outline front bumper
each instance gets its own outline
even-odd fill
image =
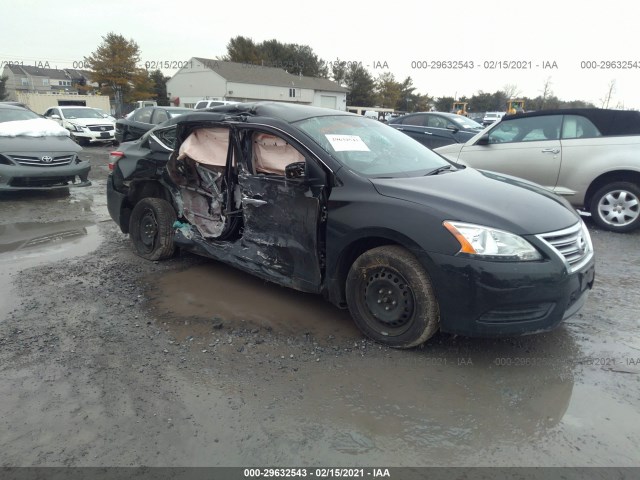
[[[565,319],[576,313],[582,308],[593,285],[595,275],[594,268],[595,262],[593,257],[577,271],[569,273],[565,264],[558,259],[552,258],[537,262],[493,262],[433,253],[429,258],[416,253],[431,275],[439,302],[442,331],[468,336],[488,337],[495,336],[512,336],[536,333],[553,329]]]
[[[115,130],[109,130],[104,132],[100,131],[86,131],[80,132],[72,131],[71,134],[76,139],[85,141],[91,143],[112,142],[116,139],[115,134]]]
[[[0,190],[49,190],[61,188],[78,187],[85,187],[91,185],[88,176],[91,167],[88,161],[83,161],[69,165],[50,167],[39,167],[15,165],[8,165],[0,164]]]

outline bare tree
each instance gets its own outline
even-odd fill
[[[514,84],[507,84],[503,86],[502,91],[505,95],[508,100],[510,100],[516,98],[520,95],[521,95],[521,90],[519,90],[518,86]]]
[[[601,101],[601,108],[608,108],[612,96],[615,91],[616,80],[612,79],[609,84],[608,86],[608,90],[605,96]]]
[[[541,99],[540,109],[544,109],[545,105],[546,99],[553,94],[550,87],[551,87],[552,82],[551,81],[551,77],[547,77],[543,85],[543,87]]]

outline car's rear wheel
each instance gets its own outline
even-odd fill
[[[144,198],[135,205],[130,218],[129,230],[135,251],[138,255],[149,260],[159,260],[171,257],[175,251],[175,246],[173,240],[173,225],[176,220],[176,212],[170,203],[165,200],[157,198]]]
[[[414,255],[401,246],[382,246],[367,251],[357,258],[350,270],[347,278],[346,289],[347,304],[354,321],[364,334],[376,341],[396,348],[409,348],[422,344],[438,331],[439,325],[439,308],[431,282],[427,273]]]
[[[590,208],[593,220],[600,227],[607,230],[619,232],[629,232],[640,227],[640,186],[629,182],[614,182],[599,189],[592,198]]]

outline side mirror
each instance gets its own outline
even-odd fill
[[[489,135],[490,134],[486,133],[480,137],[476,143],[476,145],[488,145],[489,143]]]
[[[62,119],[61,118],[59,115],[55,114],[53,114],[52,116],[51,114],[51,119],[58,120]]]
[[[454,133],[458,132],[459,130],[460,129],[455,126],[451,125],[448,125],[446,128]]]
[[[305,170],[306,166],[305,162],[297,162],[289,164],[285,168],[285,179],[303,179],[305,176]]]
[[[102,114],[103,119],[104,118],[108,118],[110,116],[106,114]]]

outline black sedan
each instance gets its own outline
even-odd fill
[[[174,124],[154,129],[146,139],[147,157],[123,156],[116,161],[107,185],[109,214],[124,233],[129,233],[136,253],[152,261],[170,257],[178,247],[228,263],[264,279],[305,292],[320,293],[337,306],[347,307],[358,326],[368,336],[389,346],[405,348],[421,344],[439,330],[472,336],[517,335],[551,329],[581,308],[594,281],[594,257],[589,233],[577,213],[563,199],[527,181],[455,165],[382,123],[335,110],[269,102],[220,107],[179,117]]]
[[[466,117],[457,114],[438,112],[422,112],[405,115],[394,119],[389,122],[389,125],[401,131],[429,148],[433,149],[438,147],[455,143],[464,143],[481,131],[484,127],[478,123]]]
[[[162,106],[158,107],[146,107],[137,109],[125,118],[116,121],[116,128],[115,137],[117,142],[122,142],[131,141],[139,138],[148,131],[171,118],[187,113],[193,112],[192,109],[176,107],[167,107]]]

